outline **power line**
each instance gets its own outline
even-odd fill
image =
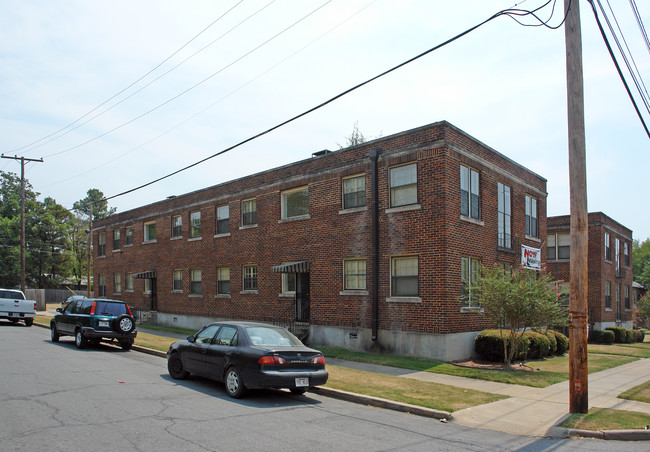
[[[650,131],[647,126],[643,118],[635,100],[625,79],[611,47],[608,40],[599,18],[597,10],[594,4],[593,0],[588,0],[591,6],[599,29],[602,37],[604,41],[621,80],[622,81],[630,99],[641,122],[649,138],[650,138]]]
[[[326,2],[284,29],[246,53],[225,66],[216,72],[212,74],[190,87],[155,107],[120,125],[88,140],[77,145],[68,148],[45,156],[46,157],[56,156],[81,147],[105,136],[126,126],[159,109],[186,94],[214,77],[261,48],[321,9],[333,0],[327,0]]]
[[[455,41],[497,18],[503,16],[509,17],[530,15],[540,22],[547,24],[548,21],[543,21],[536,16],[535,12],[539,10],[550,3],[550,1],[541,7],[531,11],[515,9],[508,9],[500,11],[484,21],[429,49],[373,77],[350,88],[323,102],[295,116],[238,143],[191,164],[146,183],[117,194],[104,198],[104,200],[110,200],[133,192],[154,184],[175,175],[201,164],[211,159],[228,152],[278,129],[323,107],[366,85],[411,63]],[[566,19],[566,11],[565,13],[562,22]]]
[[[241,90],[293,57],[342,25],[347,22],[379,0],[371,0],[370,2],[345,19],[326,31],[286,57],[238,87],[223,96],[198,112],[188,117],[184,120],[164,132],[149,140],[134,147],[103,163],[92,168],[65,179],[45,185],[39,187],[38,189],[46,188],[66,182],[81,177],[109,164],[141,148],[154,142],[200,115],[230,96]]]
[[[10,151],[8,152],[16,152],[28,148],[57,134],[69,128],[97,110],[104,105],[129,89],[155,71],[177,54],[197,38],[243,2],[245,0],[241,0],[225,12],[178,49],[153,68],[133,82],[103,102],[85,114],[66,126],[54,132],[31,143]],[[28,152],[63,136],[75,129],[71,129],[64,133],[28,150]],[[113,108],[117,103],[98,115],[94,116],[91,120]]]
[[[629,2],[633,11],[636,20],[644,41],[650,54],[650,41],[647,34],[642,20],[636,4],[635,0],[630,0]]]

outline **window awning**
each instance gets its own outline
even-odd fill
[[[297,262],[292,262],[275,266],[272,267],[272,273],[308,273],[310,270],[310,261],[295,261]]]
[[[154,270],[149,270],[151,271],[146,271],[138,273],[133,274],[133,278],[138,279],[155,279],[156,277],[156,271]]]

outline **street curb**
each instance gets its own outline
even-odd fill
[[[370,406],[408,413],[415,415],[448,421],[453,420],[453,415],[449,412],[412,405],[381,398],[342,391],[326,387],[315,387],[310,391],[324,396]],[[551,435],[547,437],[554,437],[563,436],[573,438],[589,438],[605,440],[632,441],[650,441],[650,430],[617,430],[595,431],[575,429],[565,429],[556,426],[550,430],[565,430],[565,435]],[[136,345],[132,345],[132,350],[160,357],[166,359],[166,352]],[[49,325],[35,322],[32,325],[49,329]]]
[[[449,412],[413,405],[398,402],[386,399],[370,396],[353,393],[326,387],[315,387],[310,391],[325,396],[355,403],[367,405],[380,408],[390,409],[396,411],[404,412],[420,416],[438,419],[447,421],[452,419],[452,414]]]

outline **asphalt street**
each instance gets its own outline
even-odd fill
[[[48,329],[18,326],[0,320],[0,451],[116,451],[210,451],[269,450],[298,451],[311,450],[368,451],[391,450],[523,450],[527,451],[566,450],[647,450],[647,443],[602,441],[587,439],[539,439],[464,427],[427,418],[345,402],[309,393],[303,396],[295,396],[285,391],[253,391],[243,400],[229,399],[221,384],[198,378],[178,382],[168,377],[165,359],[133,351],[127,352],[105,345],[77,351],[71,338],[64,338],[58,343],[51,343]]]

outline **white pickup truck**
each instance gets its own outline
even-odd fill
[[[7,289],[0,289],[0,319],[7,319],[16,324],[22,319],[27,327],[32,326],[34,320],[36,309],[36,302],[32,300],[27,300],[23,292],[19,290]]]

